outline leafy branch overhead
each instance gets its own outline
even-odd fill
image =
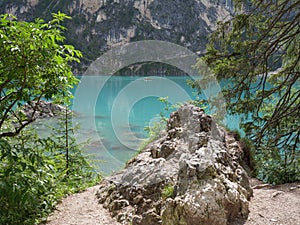
[[[89,157],[83,153],[82,146],[77,144],[75,138],[71,135],[73,131],[70,120],[70,114],[67,107],[57,106],[51,102],[47,108],[44,101],[46,98],[69,107],[71,94],[70,90],[78,81],[72,73],[69,63],[73,61],[78,61],[82,54],[69,45],[63,45],[64,38],[63,33],[64,28],[59,24],[65,19],[69,18],[64,13],[53,14],[53,19],[46,23],[38,18],[35,22],[19,22],[15,17],[8,15],[0,15],[0,146],[0,224],[39,224],[45,221],[47,216],[53,209],[60,198],[67,194],[81,190],[97,182],[100,178],[91,164]],[[24,129],[28,125],[44,112],[49,113],[54,105],[64,111],[65,115],[52,131],[50,137],[45,137],[30,126]]]
[[[234,2],[237,6],[234,17],[227,21],[219,22],[217,30],[211,35],[207,49],[207,53],[204,59],[210,67],[219,80],[227,80],[223,93],[226,98],[230,113],[236,113],[244,115],[241,122],[247,136],[253,140],[257,150],[270,154],[265,160],[276,158],[280,160],[272,163],[282,164],[283,171],[290,166],[296,168],[291,176],[298,176],[294,173],[299,172],[300,114],[300,2],[295,0],[259,1],[254,0],[250,1],[238,0]]]
[[[17,110],[24,104],[34,101],[38,102],[42,99],[54,99],[60,102],[64,102],[72,95],[69,91],[71,87],[77,83],[77,79],[73,76],[69,63],[73,61],[79,62],[79,58],[82,56],[80,51],[74,49],[74,47],[69,45],[63,45],[64,37],[62,33],[65,28],[59,24],[65,19],[70,18],[62,13],[58,12],[57,14],[53,14],[53,19],[47,23],[38,18],[35,22],[26,22],[18,21],[15,17],[6,14],[0,16],[0,87],[0,137],[11,136],[17,135],[26,126],[32,122],[34,115],[29,119]],[[16,125],[12,128],[8,128],[4,123],[11,118]],[[34,109],[32,114],[36,114],[36,109]]]

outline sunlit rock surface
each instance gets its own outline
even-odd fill
[[[48,20],[51,18],[51,13],[60,11],[72,17],[72,20],[67,20],[63,23],[68,29],[65,33],[68,42],[83,52],[84,57],[81,64],[77,66],[82,71],[94,60],[105,52],[114,47],[131,42],[142,40],[155,40],[166,41],[181,45],[198,54],[203,53],[206,45],[208,36],[216,27],[216,22],[222,20],[228,20],[231,16],[233,12],[232,0],[163,0],[90,0],[56,1],[26,0],[20,1],[10,0],[0,1],[0,13],[10,13],[16,15],[19,19],[24,20],[31,21],[38,17]]]
[[[223,128],[219,127],[211,117],[205,114],[203,110],[192,105],[184,105],[177,111],[171,114],[166,131],[162,133],[161,138],[149,145],[144,151],[128,162],[125,169],[114,175],[105,179],[98,193],[99,201],[106,208],[123,224],[131,223],[138,225],[166,224],[171,225],[180,224],[199,225],[197,224],[224,225],[239,217],[245,218],[248,214],[249,200],[252,194],[247,174],[242,166],[243,151],[236,140],[226,132]]]

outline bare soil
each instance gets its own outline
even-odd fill
[[[275,185],[265,184],[261,182],[256,179],[251,179],[251,185],[253,189],[253,196],[251,199],[249,207],[250,212],[246,221],[236,221],[235,225],[300,225],[300,182],[296,183],[291,183],[280,185]]]
[[[253,178],[251,181],[254,193],[249,205],[250,211],[247,220],[236,220],[233,225],[300,225],[300,182],[273,186],[274,185],[265,184]],[[95,194],[98,189],[98,186],[94,186],[83,192],[65,197],[57,207],[57,208],[48,218],[47,225],[117,225],[121,224],[111,217],[108,211],[98,204]]]
[[[112,218],[107,210],[103,208],[103,206],[99,204],[96,197],[96,193],[100,186],[94,186],[80,193],[74,194],[67,197],[63,199],[61,203],[57,205],[56,209],[48,218],[47,225],[109,225],[116,225],[120,224],[113,218]]]

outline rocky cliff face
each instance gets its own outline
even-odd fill
[[[146,149],[127,164],[126,168],[117,174],[104,180],[98,194],[99,200],[122,224],[147,225],[155,225],[159,224],[170,225],[178,224],[193,225],[203,224],[218,225],[224,225],[229,224],[237,218],[241,217],[245,218],[248,214],[248,201],[252,193],[247,175],[242,165],[243,152],[238,142],[215,123],[211,117],[204,114],[203,110],[192,105],[185,105],[170,116],[166,129],[161,138],[149,145]]]
[[[83,61],[86,66],[106,51],[113,47],[129,42],[141,40],[164,40],[184,46],[199,54],[204,51],[207,40],[207,36],[215,27],[216,21],[226,18],[228,19],[232,10],[232,5],[231,0],[162,0],[76,0],[72,1],[24,0],[3,0],[0,4],[0,13],[10,13],[16,15],[19,19],[30,20],[37,17],[48,19],[51,17],[51,12],[61,11],[72,16],[72,20],[65,22],[68,28],[67,37],[68,41],[84,52],[85,57]]]

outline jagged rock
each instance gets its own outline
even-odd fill
[[[49,118],[62,115],[66,112],[66,108],[63,106],[42,100],[37,103],[36,101],[32,101],[29,103],[25,104],[22,108],[22,113],[26,116],[27,120],[31,120],[40,119]],[[68,113],[71,113],[71,110],[68,110]]]
[[[229,19],[234,11],[232,0],[174,0],[170,1],[152,0],[84,0],[62,1],[49,1],[48,4],[43,1],[33,0],[21,0],[17,1],[8,0],[4,1],[0,1],[0,13],[9,13],[17,16],[19,20],[32,21],[39,16],[47,21],[53,12],[61,11],[72,17],[72,20],[67,20],[63,23],[67,28],[68,32],[65,33],[67,40],[83,52],[84,59],[78,65],[81,72],[85,71],[91,61],[95,60],[108,50],[127,43],[143,40],[155,40],[166,41],[183,46],[198,54],[203,53],[207,43],[207,37],[216,27],[216,23],[225,19]],[[122,75],[126,74],[163,75],[167,73],[174,75],[175,73],[182,74],[182,72],[163,65],[150,66],[138,64],[122,71]]]
[[[201,224],[220,225],[230,224],[236,217],[248,217],[248,201],[252,194],[247,174],[242,166],[243,151],[236,140],[222,128],[218,126],[212,118],[204,113],[202,109],[192,105],[184,105],[177,111],[171,114],[166,131],[162,137],[151,144],[142,152],[129,162],[124,170],[104,180],[98,192],[99,201],[107,208],[124,224],[130,223],[137,225],[163,224],[168,225],[182,224],[195,225]]]

